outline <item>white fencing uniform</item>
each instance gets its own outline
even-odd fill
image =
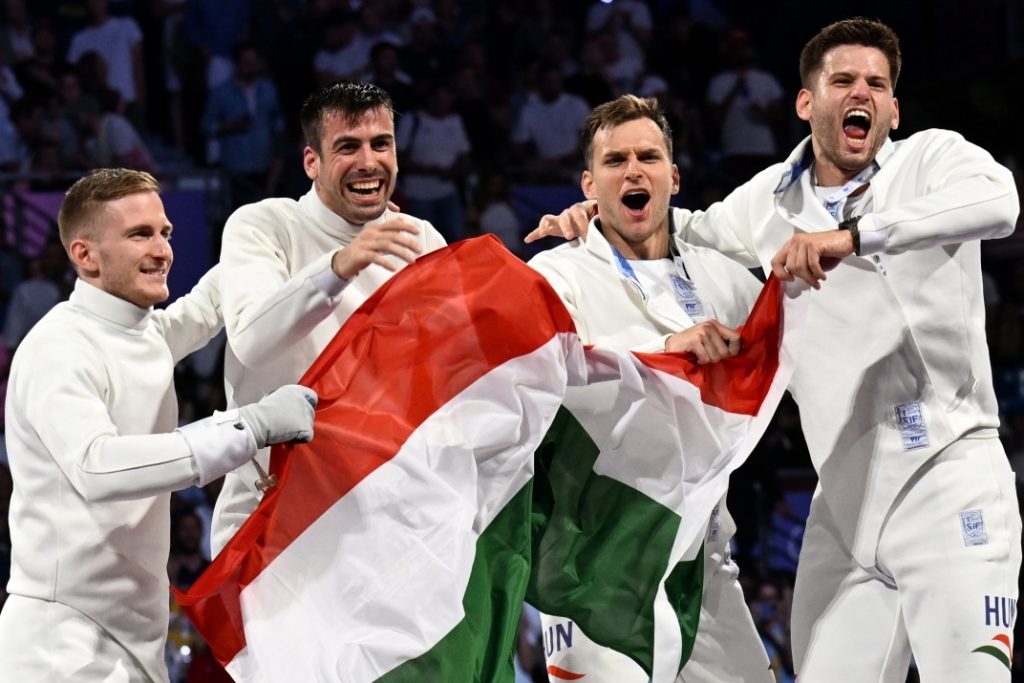
[[[682,243],[675,245],[678,258],[655,261],[622,261],[593,222],[586,238],[536,255],[529,263],[550,282],[571,313],[582,341],[614,348],[653,352],[663,350],[667,336],[712,318],[734,328],[744,322],[761,288],[759,282],[746,269],[713,250]],[[764,647],[754,625],[737,578],[739,570],[729,556],[728,543],[736,529],[725,507],[724,494],[704,533],[682,558],[693,561],[704,545],[704,588],[695,644],[678,680],[685,683],[771,683],[774,679]],[[649,679],[638,664],[626,656],[593,643],[571,620],[542,614],[548,664],[567,672],[586,675],[585,680],[612,683],[643,683]],[[565,680],[552,674],[551,681]]]

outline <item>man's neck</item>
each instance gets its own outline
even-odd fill
[[[622,257],[628,260],[656,260],[666,258],[670,256],[669,243],[669,234],[667,229],[657,231],[644,241],[640,242],[627,242],[616,231],[602,228],[602,233],[606,239]]]

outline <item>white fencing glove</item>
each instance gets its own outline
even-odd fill
[[[280,443],[291,442],[307,443],[313,439],[313,427],[314,409],[318,400],[315,392],[300,385],[285,385],[264,397],[257,402],[238,408],[239,415],[252,430],[258,448]]]
[[[285,385],[255,403],[232,410],[215,413],[211,416],[178,428],[188,444],[194,460],[200,487],[226,474],[251,459],[259,449],[269,445],[287,442],[309,442],[313,436],[313,420],[317,397],[315,391],[299,385]]]

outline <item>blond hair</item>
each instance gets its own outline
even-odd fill
[[[58,223],[60,240],[66,251],[74,240],[83,236],[94,237],[96,220],[106,204],[132,194],[147,192],[160,193],[160,185],[152,175],[143,171],[120,168],[104,168],[91,171],[72,185],[66,193],[58,214]]]

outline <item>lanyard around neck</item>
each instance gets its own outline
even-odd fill
[[[824,197],[824,206],[837,222],[842,221],[842,212],[848,197],[869,182],[881,167],[874,161],[870,166],[866,168],[845,184]]]

